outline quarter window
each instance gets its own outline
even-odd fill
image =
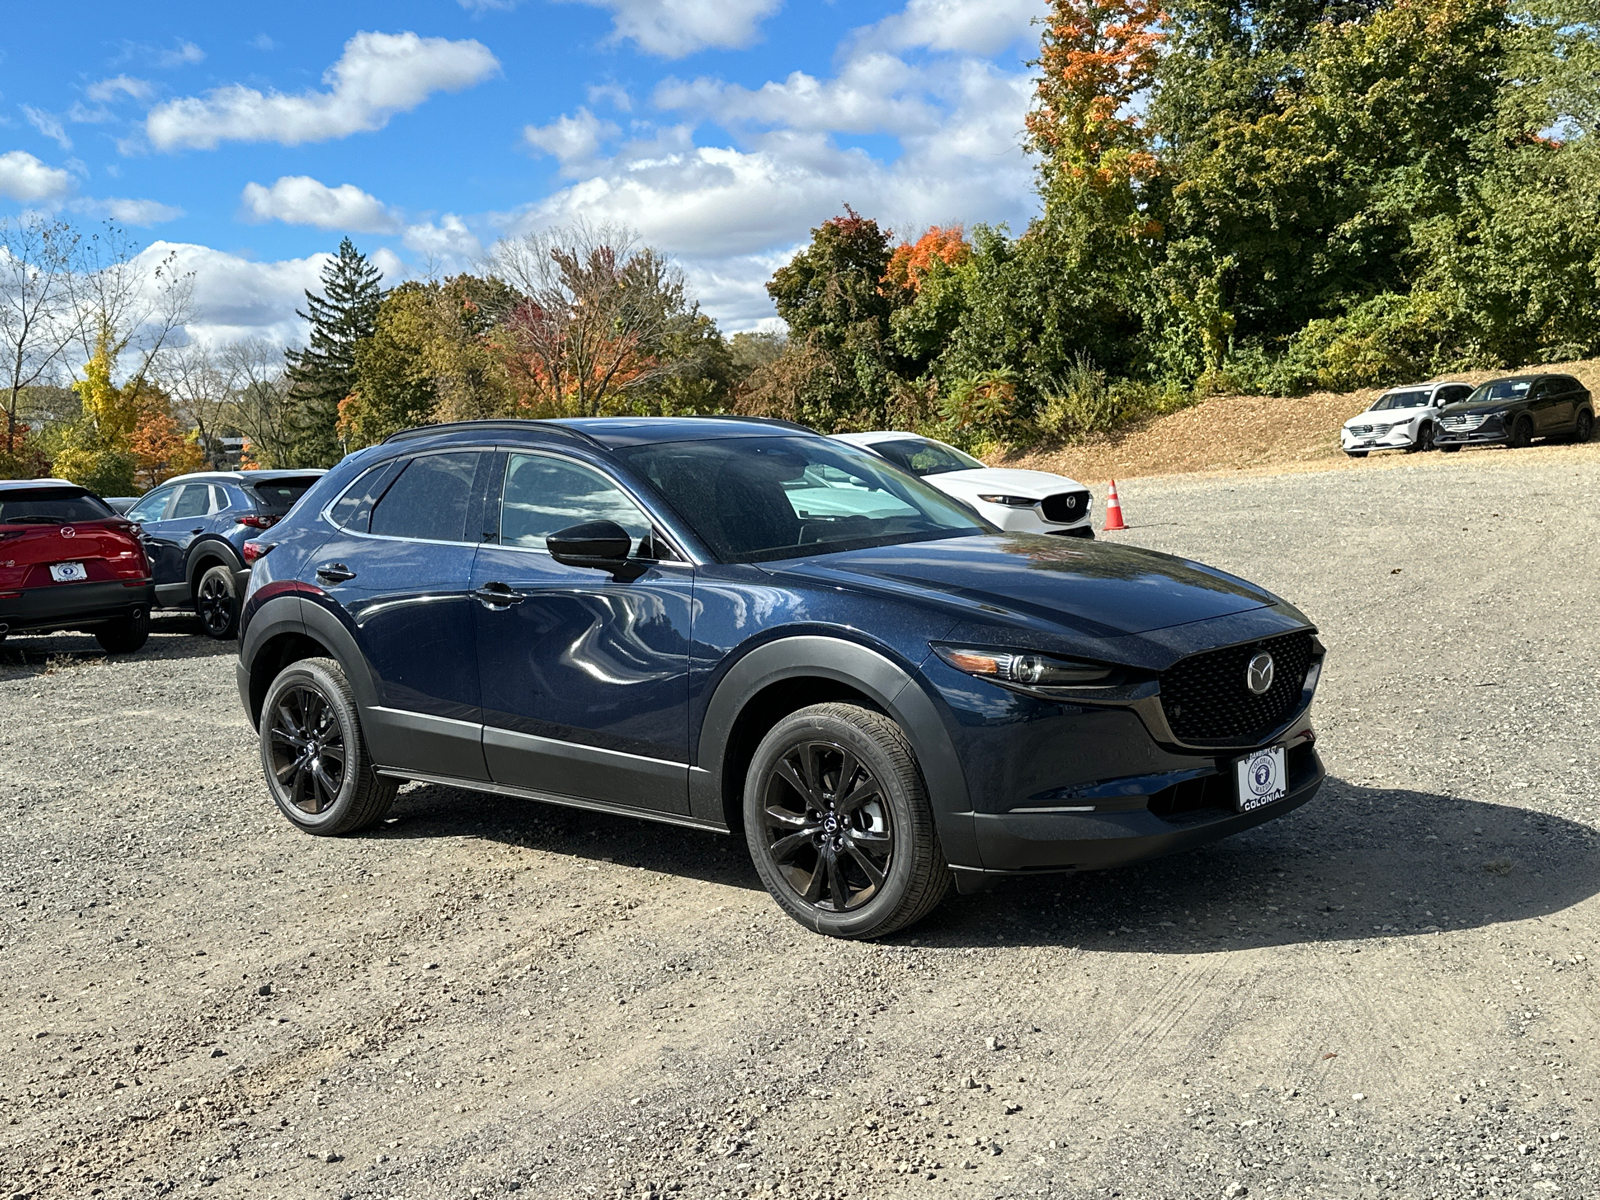
[[[368,533],[373,508],[387,486],[405,464],[403,460],[392,460],[370,469],[357,478],[332,507],[329,514],[331,520],[340,527],[359,533]]]
[[[599,472],[573,462],[542,455],[511,454],[508,460],[501,507],[500,540],[502,545],[545,549],[549,534],[579,524],[610,519],[624,528],[637,542],[651,533],[651,521],[626,494]]]
[[[466,542],[466,526],[476,470],[480,456],[478,452],[427,455],[412,459],[372,511],[371,533],[375,535],[430,541]]]

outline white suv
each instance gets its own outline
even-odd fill
[[[1409,453],[1433,449],[1433,436],[1439,408],[1467,397],[1474,390],[1471,384],[1455,381],[1434,381],[1389,390],[1382,394],[1367,411],[1346,421],[1341,431],[1341,444],[1346,454],[1353,458],[1364,458],[1371,450],[1400,449]]]
[[[968,505],[997,527],[1010,532],[1059,534],[1093,539],[1092,498],[1087,488],[1068,477],[1040,471],[991,467],[945,443],[906,432],[880,431],[832,435],[838,439],[867,449]]]

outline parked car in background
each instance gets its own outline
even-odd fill
[[[265,784],[286,820],[311,835],[349,834],[379,822],[405,779],[742,835],[774,901],[806,928],[838,937],[880,937],[926,916],[951,886],[979,891],[1000,875],[1110,867],[1203,844],[1281,816],[1312,798],[1323,778],[1309,712],[1325,653],[1312,624],[1287,602],[1230,574],[1133,546],[1000,531],[962,504],[865,449],[786,423],[733,417],[468,422],[409,431],[349,456],[259,541],[239,636],[238,689],[257,736]]]
[[[1595,416],[1591,394],[1578,379],[1562,374],[1528,374],[1490,381],[1476,388],[1471,394],[1440,413],[1434,441],[1441,450],[1454,451],[1465,445],[1503,444],[1513,448],[1527,447],[1535,437],[1564,437],[1576,442],[1588,442],[1594,434]]]
[[[1341,445],[1349,457],[1364,458],[1371,450],[1398,449],[1409,453],[1430,450],[1435,443],[1439,410],[1446,405],[1466,398],[1473,390],[1472,384],[1456,381],[1434,381],[1389,390],[1381,395],[1368,410],[1346,421],[1341,431]]]
[[[239,605],[250,570],[241,548],[246,540],[271,528],[324,472],[320,470],[264,470],[243,472],[202,472],[172,478],[138,499],[125,514],[142,528],[154,572],[156,604],[163,608],[194,608],[207,635],[223,640],[235,636]]]
[[[838,439],[866,449],[972,507],[993,524],[1006,531],[1062,534],[1093,539],[1092,497],[1087,488],[1068,477],[1041,471],[989,467],[974,457],[937,440],[903,432],[881,431],[833,435]]]
[[[140,497],[136,496],[112,496],[100,498],[118,514],[125,514],[133,505],[137,503]]]
[[[148,637],[154,592],[150,566],[137,527],[87,490],[62,479],[0,480],[0,641],[12,633],[91,632],[108,653],[132,653],[143,646]]]

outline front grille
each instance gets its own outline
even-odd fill
[[[1374,434],[1376,428],[1372,425],[1356,425],[1350,427],[1350,431],[1353,435],[1360,436],[1370,436]]]
[[[1253,745],[1263,739],[1296,712],[1313,656],[1313,634],[1308,630],[1256,642],[1198,654],[1180,661],[1161,675],[1160,698],[1169,725],[1178,740],[1191,745]],[[1275,670],[1272,684],[1265,694],[1256,695],[1247,688],[1248,663],[1262,650],[1272,654]]]
[[[1086,491],[1060,493],[1045,497],[1041,503],[1042,514],[1046,520],[1059,523],[1068,523],[1081,519],[1088,510],[1091,495]]]
[[[1466,433],[1475,431],[1483,425],[1488,417],[1484,414],[1458,414],[1441,416],[1440,425],[1451,432]]]

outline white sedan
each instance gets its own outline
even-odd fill
[[[994,525],[1011,532],[1045,533],[1094,538],[1091,520],[1092,498],[1087,488],[1068,477],[1040,471],[988,467],[980,461],[945,443],[905,432],[879,431],[833,435],[840,440],[869,450],[973,508]]]

